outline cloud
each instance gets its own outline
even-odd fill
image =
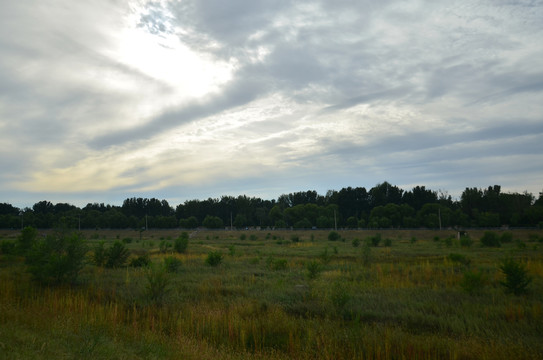
[[[315,188],[322,191],[343,186],[372,186],[386,179],[394,184],[420,184],[455,191],[474,183],[481,186],[502,180],[504,188],[539,192],[543,177],[535,169],[541,168],[541,99],[543,68],[541,62],[543,5],[536,2],[484,1],[480,2],[352,1],[192,1],[97,1],[89,3],[55,0],[1,3],[0,12],[0,140],[2,146],[0,187],[30,199],[34,193],[52,194],[71,193],[73,199],[89,195],[120,199],[125,194],[156,192],[175,199],[190,198],[194,194],[242,193],[270,194]]]

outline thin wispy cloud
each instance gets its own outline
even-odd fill
[[[347,186],[367,186],[386,180],[400,186],[419,184],[457,195],[466,187],[500,184],[504,190],[539,192],[543,187],[543,146],[539,140],[543,132],[543,3],[539,1],[379,1],[297,1],[98,1],[83,3],[64,0],[33,1],[1,3],[0,10],[0,133],[1,156],[0,195],[4,201],[26,206],[43,199],[81,204],[94,201],[118,203],[129,196],[156,196],[178,203],[186,199],[243,194],[272,198],[286,192],[313,189],[322,192]]]

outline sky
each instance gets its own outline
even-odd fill
[[[0,200],[22,208],[43,200],[81,205],[96,202],[117,205],[130,196],[166,199],[173,207],[187,200],[243,195],[274,199],[285,193],[314,190],[321,194],[349,186],[370,188],[385,180],[405,190],[420,185],[458,197],[466,187],[484,188],[498,183],[505,192],[530,192],[537,196],[543,189],[543,0],[354,1],[174,0],[145,1],[115,0],[29,0],[0,2]]]

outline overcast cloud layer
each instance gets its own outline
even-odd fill
[[[67,202],[82,206],[89,202],[119,203],[131,196],[166,198],[173,206],[188,199],[244,194],[271,199],[283,193],[312,189],[321,193],[346,186],[372,186],[386,180],[407,190],[418,184],[458,196],[465,187],[484,187],[498,183],[506,191],[528,191],[537,195],[543,188],[543,1],[278,1],[250,0],[122,1],[25,0],[0,2],[0,201],[27,207],[38,201]]]

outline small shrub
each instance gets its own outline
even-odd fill
[[[173,256],[169,256],[169,257],[164,258],[164,267],[168,273],[177,273],[181,267],[183,262],[179,259]]]
[[[490,231],[486,231],[481,239],[480,239],[482,246],[489,247],[499,247],[501,246],[499,238],[497,234],[497,233]]]
[[[452,237],[448,237],[444,239],[444,242],[447,247],[451,247],[453,244],[453,242],[454,238]]]
[[[88,250],[85,241],[76,233],[68,236],[58,235],[49,235],[44,239],[37,241],[27,253],[25,261],[28,267],[28,271],[32,274],[33,278],[39,282],[48,284],[52,283],[56,284],[72,282],[76,281],[80,272],[84,265],[84,259]]]
[[[252,234],[249,236],[249,240],[254,241],[258,240],[258,236],[256,234]]]
[[[166,252],[168,247],[167,245],[168,245],[166,241],[167,240],[161,240],[161,242],[159,244],[159,250],[161,253],[165,253]]]
[[[328,253],[328,247],[326,247],[323,252],[319,254],[319,258],[320,258],[323,264],[328,264],[331,260],[332,256]]]
[[[465,265],[469,265],[471,261],[470,259],[469,259],[465,256],[461,254],[453,253],[452,252],[449,256],[449,259],[453,262],[460,263]]]
[[[351,296],[346,286],[340,282],[335,282],[332,287],[330,292],[329,298],[337,313],[342,312],[349,300],[350,300]]]
[[[317,261],[313,260],[308,262],[307,262],[305,266],[307,271],[307,275],[309,279],[314,279],[319,275],[323,268],[322,264]]]
[[[434,242],[439,242],[440,241],[440,237],[438,236],[434,236],[433,239]]]
[[[115,242],[110,248],[106,250],[106,257],[105,266],[109,268],[116,268],[124,266],[130,255],[130,251],[124,246],[124,244],[116,240]]]
[[[392,240],[390,238],[386,238],[384,241],[384,246],[386,247],[390,247],[392,244]]]
[[[516,261],[513,259],[509,258],[502,261],[500,268],[501,272],[505,275],[505,280],[500,282],[501,285],[504,286],[507,293],[511,293],[518,296],[527,292],[527,286],[531,283],[532,279],[529,275],[526,269],[524,264]]]
[[[501,235],[500,239],[500,242],[503,243],[509,243],[513,241],[513,234],[510,232],[505,232]]]
[[[230,245],[229,248],[229,255],[231,256],[235,256],[235,247],[234,245]]]
[[[241,234],[240,236],[240,240],[246,240],[246,234]]]
[[[132,243],[132,238],[128,237],[124,238],[123,237],[122,242],[126,244]]]
[[[105,241],[101,241],[94,247],[93,251],[92,260],[95,265],[101,267],[105,266],[107,259],[107,251],[105,247]]]
[[[336,241],[340,239],[341,238],[339,233],[335,231],[331,231],[328,235],[328,240],[331,241]]]
[[[461,247],[471,247],[471,246],[473,243],[473,241],[469,236],[465,235],[460,237],[460,243]]]
[[[148,254],[144,254],[132,259],[131,260],[129,264],[132,267],[146,267],[150,265],[151,264],[151,260]]]
[[[376,235],[370,238],[371,245],[374,247],[378,247],[381,240],[381,234],[376,234]]]
[[[222,261],[222,257],[223,258],[221,253],[217,251],[212,251],[210,252],[209,252],[205,262],[209,265],[214,267],[219,265]]]
[[[183,232],[179,237],[175,239],[174,244],[174,250],[178,253],[185,253],[188,247],[189,237],[187,233]]]
[[[145,289],[145,294],[149,300],[156,303],[161,304],[164,298],[169,291],[168,287],[170,280],[165,268],[159,267],[161,268],[152,268],[147,271],[146,276],[147,283]]]
[[[369,266],[371,262],[371,248],[369,244],[365,244],[362,248],[361,259],[362,257],[362,262],[364,266]]]
[[[464,291],[470,294],[475,294],[481,292],[486,282],[484,277],[481,272],[477,272],[467,271],[463,276],[462,281],[461,279],[460,285]]]
[[[274,270],[278,271],[281,270],[285,270],[287,267],[288,263],[286,259],[276,259],[271,262],[271,269]]]
[[[15,242],[5,240],[0,243],[0,253],[6,255],[12,255],[16,253],[16,246]]]
[[[417,238],[413,236],[412,238],[411,236],[410,243],[413,244],[417,242]]]
[[[356,238],[352,240],[352,246],[354,247],[358,247],[360,244],[360,240],[357,238]]]
[[[293,243],[297,243],[300,242],[300,237],[297,235],[295,234],[291,236],[290,239]]]
[[[17,238],[17,243],[16,247],[19,254],[24,255],[31,250],[34,245],[37,241],[37,237],[38,233],[36,229],[32,227],[26,226],[21,232],[21,233]]]

